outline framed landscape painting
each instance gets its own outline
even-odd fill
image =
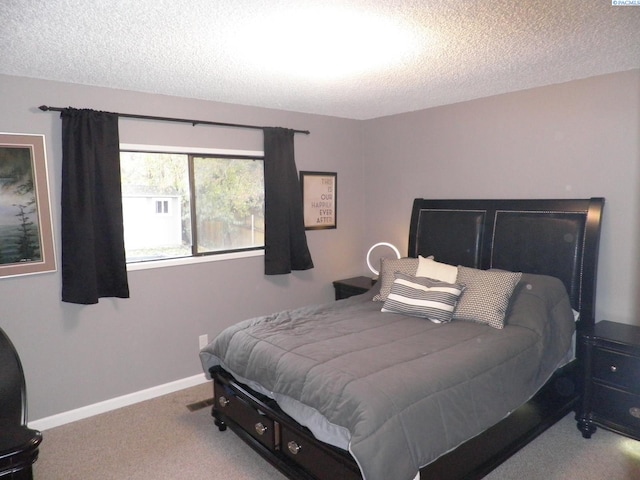
[[[55,271],[56,267],[47,172],[44,135],[0,133],[0,278],[18,275],[24,275]]]

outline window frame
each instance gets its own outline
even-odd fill
[[[134,262],[127,262],[127,271],[133,271],[194,264],[264,256],[264,246],[229,251],[215,252],[205,252],[182,257]],[[232,158],[264,159],[264,152],[256,150],[245,150],[210,148],[169,146],[142,144],[120,143],[120,151],[159,153],[171,153],[178,154],[227,157]],[[190,176],[190,182],[194,181]]]

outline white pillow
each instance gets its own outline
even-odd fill
[[[432,257],[425,258],[419,255],[419,261],[417,270],[415,276],[418,277],[426,277],[452,284],[456,283],[456,279],[458,274],[458,269],[456,266],[450,265],[435,261]]]

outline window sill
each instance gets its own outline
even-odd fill
[[[251,257],[264,256],[264,248],[258,250],[254,250],[217,254],[202,256],[177,258],[162,260],[157,260],[131,263],[127,264],[127,272],[134,271],[143,270],[194,264],[213,262]]]

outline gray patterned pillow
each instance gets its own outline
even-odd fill
[[[391,289],[391,287],[395,279],[395,273],[398,272],[415,277],[419,262],[418,258],[404,257],[399,259],[389,258],[382,258],[381,263],[379,280],[380,284],[380,292],[373,297],[373,301],[385,301]]]
[[[522,273],[492,270],[482,270],[459,266],[456,282],[465,286],[464,292],[459,300],[453,315],[453,319],[468,320],[487,324],[498,329],[504,328],[504,320],[509,301],[516,285],[521,279]]]

